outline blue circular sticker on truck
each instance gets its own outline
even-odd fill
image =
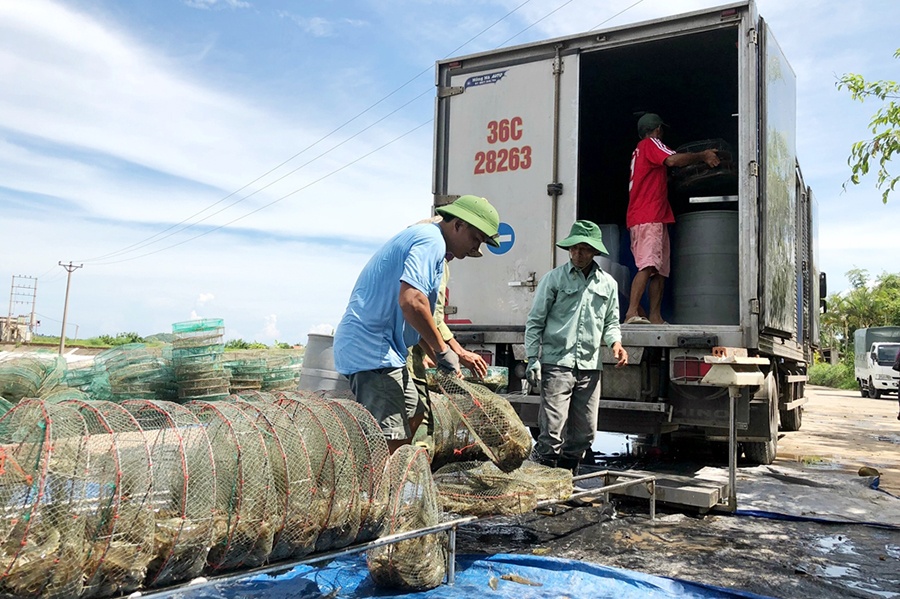
[[[499,247],[496,247],[486,244],[488,250],[495,255],[501,255],[506,253],[513,247],[515,240],[515,233],[512,227],[508,223],[500,222],[498,229],[498,235],[497,239],[499,243]]]

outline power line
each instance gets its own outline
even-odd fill
[[[523,33],[552,15],[575,0],[569,0],[555,9],[529,25],[524,29],[520,31],[500,44],[498,47],[502,46],[514,39]]]
[[[145,239],[108,254],[80,260],[87,263],[128,253],[151,244],[158,237],[160,241],[200,223],[249,198],[328,153],[359,135],[424,95],[427,90],[386,115],[329,150],[266,185],[196,222],[181,226],[261,180],[284,166],[366,114],[425,74],[432,70],[434,66],[430,65],[391,92],[300,151],[233,192],[181,221]],[[468,40],[449,52],[446,56],[451,56],[532,1],[526,0]],[[168,235],[163,235],[179,227],[182,227]]]
[[[596,29],[629,10],[634,7],[643,2],[645,0],[638,0],[632,4],[624,9],[615,14],[594,26],[588,31],[592,31]]]
[[[252,215],[312,186],[317,183],[351,166],[427,125],[432,123],[433,119],[429,119],[404,133],[344,165],[316,179],[297,189],[230,221],[177,243],[143,254],[120,260],[96,263],[99,265],[104,265],[120,263],[152,255],[184,244],[219,230]]]
[[[86,261],[97,261],[94,265],[107,265],[120,263],[145,257],[176,247],[205,236],[235,223],[288,198],[341,171],[403,138],[434,121],[430,119],[369,152],[318,178],[270,202],[225,223],[176,243],[148,252],[119,260],[99,261],[105,258],[116,257],[156,243],[197,225],[268,188],[342,146],[401,110],[431,91],[430,87],[411,99],[354,134],[304,163],[258,189],[240,198],[198,221],[187,225],[166,235],[162,235],[186,223],[191,219],[207,211],[279,169],[359,118],[431,70],[430,66],[389,94],[302,150],[244,186],[184,220],[144,240],[112,253],[97,257]],[[451,55],[467,45],[530,2],[526,0],[514,9],[450,52],[447,56]],[[499,48],[570,4],[575,0],[568,0],[497,46]],[[595,29],[626,12],[644,0],[637,1],[590,29]],[[155,242],[151,241],[160,238]]]

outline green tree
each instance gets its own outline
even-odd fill
[[[900,152],[900,85],[894,81],[884,80],[868,81],[858,74],[846,73],[836,83],[838,89],[846,89],[850,94],[852,99],[863,102],[867,99],[877,99],[884,103],[870,120],[869,127],[872,138],[856,142],[852,145],[848,163],[851,168],[851,175],[848,182],[858,185],[861,178],[870,172],[870,160],[877,163],[876,188],[883,191],[882,200],[887,203],[889,195],[893,192],[900,176],[891,174],[888,170],[888,165],[894,154]],[[900,48],[894,54],[894,58],[900,58]]]
[[[245,350],[250,348],[250,344],[242,339],[233,339],[228,341],[225,345],[225,350]]]
[[[866,269],[854,269],[845,273],[850,284],[850,289],[843,293],[830,295],[827,301],[828,310],[821,317],[821,336],[833,346],[839,348],[844,356],[852,355],[852,345],[853,334],[857,329],[879,326],[900,326],[900,274],[883,273],[870,284],[870,276]]]

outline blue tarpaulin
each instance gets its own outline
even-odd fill
[[[617,599],[692,598],[759,598],[763,596],[746,592],[655,576],[578,561],[526,555],[498,554],[489,556],[457,555],[456,581],[453,586],[446,585],[424,592],[399,593],[376,588],[369,577],[364,557],[356,556],[334,560],[323,566],[299,566],[275,576],[264,574],[237,581],[193,589],[182,589],[174,595],[184,599],[247,599],[256,597],[270,599],[316,599],[376,597],[414,599],[459,599],[477,597],[484,599],[538,599],[549,598],[590,599],[613,598]],[[504,580],[503,575],[520,576],[520,582]]]

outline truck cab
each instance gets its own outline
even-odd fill
[[[900,372],[892,370],[900,348],[900,343],[882,343],[876,342],[871,345],[865,356],[865,362],[862,372],[857,372],[857,377],[860,387],[862,396],[866,396],[877,399],[886,393],[897,393],[900,379]]]

